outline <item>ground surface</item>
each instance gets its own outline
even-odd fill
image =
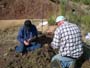
[[[51,57],[55,54],[52,49],[49,49],[43,45],[50,45],[50,43],[52,39],[49,35],[49,37],[42,36],[39,40],[39,42],[41,42],[43,46],[43,47],[33,52],[29,52],[29,53],[23,56],[22,56],[19,54],[15,53],[14,48],[18,43],[16,39],[17,33],[20,27],[23,24],[24,20],[17,20],[19,21],[14,20],[10,21],[12,20],[6,20],[4,21],[0,21],[0,68],[50,68],[50,63]],[[82,68],[90,68],[90,63],[89,61],[85,61],[82,65]],[[52,27],[51,30],[53,27],[52,25]],[[79,62],[78,64],[80,64]]]

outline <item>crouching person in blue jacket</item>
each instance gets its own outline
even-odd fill
[[[16,52],[19,53],[24,53],[30,51],[32,51],[38,48],[40,48],[41,45],[39,43],[35,42],[30,42],[31,39],[36,36],[37,38],[38,33],[35,25],[32,24],[30,20],[26,20],[24,23],[24,24],[20,29],[18,33],[17,39],[20,43],[20,45],[15,47]]]

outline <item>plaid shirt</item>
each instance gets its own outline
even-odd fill
[[[57,48],[59,48],[59,54],[61,54],[61,56],[67,56],[75,58],[77,58],[81,56],[83,52],[82,47],[82,41],[80,29],[77,27],[77,25],[71,23],[65,22],[64,21],[64,25],[63,23],[60,27],[58,27],[54,33],[54,37],[52,42],[51,45],[54,49]]]

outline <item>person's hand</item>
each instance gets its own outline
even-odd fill
[[[30,42],[31,39],[26,40],[29,42]]]
[[[27,47],[29,44],[29,42],[25,40],[24,43]]]

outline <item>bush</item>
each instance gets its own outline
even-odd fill
[[[55,17],[53,16],[51,16],[48,20],[49,25],[54,25],[55,23]]]
[[[76,13],[77,14],[73,14],[73,12],[69,12],[67,15],[67,19],[71,22],[77,24],[79,27],[81,23],[81,16]]]
[[[80,0],[72,0],[75,2],[80,2]]]
[[[90,0],[81,0],[81,2],[85,3],[83,4],[89,5],[90,4]]]
[[[84,15],[86,16],[82,16],[81,18],[81,22],[84,26],[84,28],[88,33],[90,30],[90,15]]]
[[[89,5],[90,4],[90,0],[73,0],[71,1],[77,2],[81,2],[87,5]]]
[[[65,16],[66,12],[67,2],[67,0],[61,0],[60,4],[61,3],[60,5],[61,7],[61,15]]]

